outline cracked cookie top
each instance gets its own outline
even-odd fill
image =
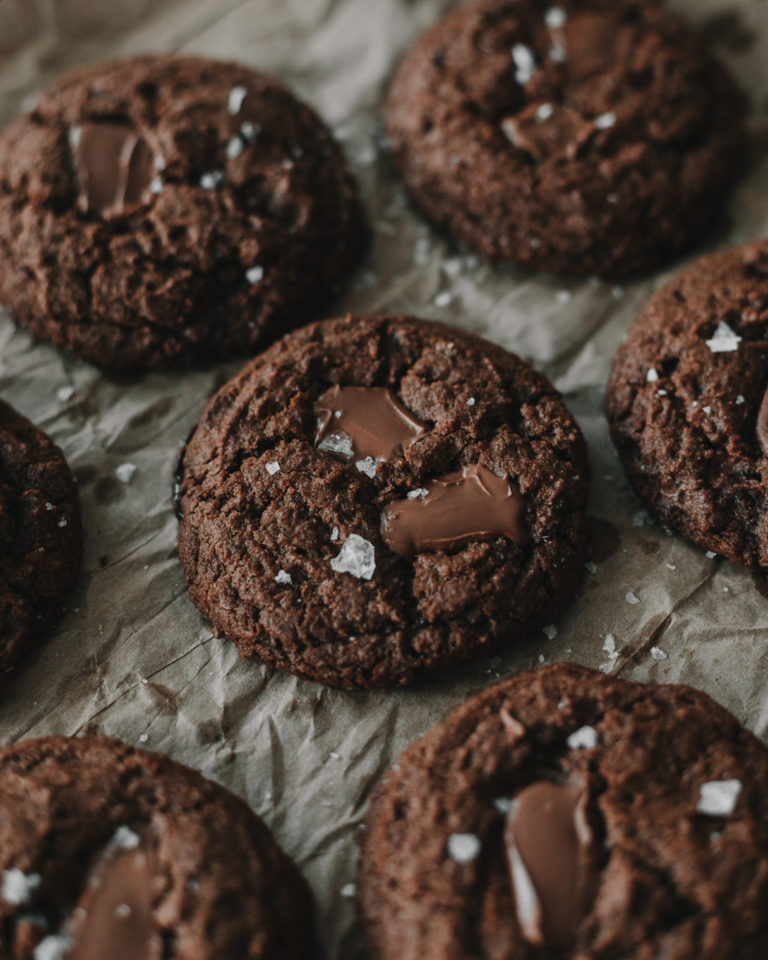
[[[49,437],[5,403],[0,400],[0,684],[4,681],[6,673],[59,618],[64,600],[77,582],[81,563],[82,534],[77,489],[69,467],[62,453]]]
[[[475,336],[411,317],[346,317],[309,326],[290,335],[257,358],[213,398],[183,452],[178,476],[179,554],[194,602],[222,634],[237,643],[243,655],[327,684],[345,687],[390,687],[408,683],[420,674],[523,638],[532,629],[551,623],[572,599],[583,573],[587,484],[586,448],[579,428],[550,383],[519,358]]]
[[[550,271],[620,277],[648,270],[696,241],[702,229],[717,215],[744,150],[743,103],[729,76],[682,23],[652,2],[627,0],[477,0],[455,11],[417,43],[398,68],[386,99],[385,116],[394,156],[414,200],[432,220],[457,239],[487,255]]]
[[[231,792],[161,755],[144,752],[103,736],[76,738],[50,737],[5,747],[0,753],[0,951],[9,960],[103,960],[104,956],[121,960],[199,960],[256,957],[272,960],[309,960],[317,956],[311,896],[308,886],[291,860],[281,851],[260,819]]]
[[[762,242],[699,259],[656,294],[640,315],[614,358],[606,396],[606,407],[613,438],[629,479],[638,495],[668,526],[708,550],[754,569],[768,569],[768,398],[768,244]]]
[[[637,960],[674,956],[678,960],[758,959],[767,953],[768,933],[764,905],[768,892],[768,749],[707,695],[687,687],[630,683],[573,665],[558,665],[518,676],[469,701],[398,758],[375,794],[366,821],[358,885],[372,960],[463,960],[467,958]]]
[[[317,115],[272,78],[237,65],[196,58],[144,57],[83,69],[62,79],[0,137],[0,301],[36,335],[111,370],[173,367],[251,353],[319,310],[354,266],[366,242],[356,188],[341,151]]]

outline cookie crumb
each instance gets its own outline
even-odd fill
[[[573,733],[567,738],[566,742],[570,750],[585,749],[593,749],[597,746],[598,740],[597,731],[592,727],[587,725],[580,728]]]
[[[372,580],[375,569],[375,551],[372,543],[356,534],[351,534],[344,543],[338,556],[332,559],[330,563],[333,570],[338,573],[346,572],[360,579]]]
[[[699,799],[696,812],[713,817],[730,816],[733,812],[742,788],[741,782],[735,779],[708,782],[701,785]]]
[[[449,837],[448,844],[448,851],[452,859],[459,863],[469,863],[476,859],[480,852],[481,848],[481,844],[477,836],[473,834],[468,833],[464,834],[453,834]]]

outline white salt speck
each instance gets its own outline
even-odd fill
[[[61,528],[65,528],[67,525],[67,519],[63,519],[58,522],[58,527]]]
[[[429,262],[431,253],[431,247],[429,238],[425,237],[421,237],[415,243],[412,257],[414,265],[418,267],[424,266]]]
[[[676,565],[674,564],[666,563],[666,566],[668,569],[673,571],[677,569]]]
[[[111,843],[115,846],[125,850],[137,849],[140,844],[140,837],[128,826],[123,825],[118,827],[112,839]]]
[[[241,109],[247,93],[246,88],[242,86],[236,86],[230,91],[228,99],[228,110],[231,115],[235,115],[239,113]]]
[[[265,467],[266,471],[270,476],[274,476],[278,472],[281,470],[280,465],[278,461],[273,461],[267,463]]]
[[[707,405],[709,406],[704,406],[702,409],[704,413],[708,415],[711,414],[712,410],[711,406]]]
[[[406,494],[407,499],[425,499],[429,495],[429,491],[425,488],[417,488],[417,489],[410,491]]]
[[[374,478],[379,464],[382,460],[377,460],[370,456],[364,458],[355,462],[356,469],[370,478]]]
[[[545,121],[551,118],[554,112],[554,108],[552,104],[546,103],[540,105],[536,112],[537,120],[541,122]]]
[[[50,511],[54,509],[54,505],[50,502],[46,502],[45,507],[46,507],[46,511]]]
[[[652,520],[648,512],[644,510],[639,510],[633,516],[633,526],[638,527],[642,527],[646,525],[651,524]]]
[[[637,605],[641,603],[640,599],[636,595],[633,591],[628,591],[625,596],[626,602],[632,605]]]
[[[62,934],[63,935],[50,935],[44,938],[37,946],[34,951],[33,956],[34,960],[63,960],[72,947],[72,941],[70,937]]]
[[[443,308],[448,307],[454,302],[455,296],[452,292],[445,290],[447,291],[442,291],[436,295],[433,302],[436,307]]]
[[[610,112],[607,112],[597,117],[594,122],[595,126],[598,130],[605,130],[613,127],[616,123],[616,115]]]
[[[26,874],[18,868],[11,868],[3,872],[2,888],[0,894],[6,903],[14,905],[20,905],[28,902],[33,892],[40,886],[41,876],[36,873]]]
[[[546,25],[551,29],[559,29],[563,27],[567,20],[567,16],[566,11],[559,7],[553,7],[546,12],[545,19]]]
[[[516,79],[519,84],[524,85],[528,83],[532,77],[535,71],[535,58],[531,49],[523,44],[518,43],[513,46],[511,52],[514,63],[516,67]]]
[[[330,537],[331,541],[337,541],[339,537],[339,528],[336,526],[334,526],[331,533]]]
[[[240,131],[241,135],[246,142],[250,143],[254,142],[260,130],[257,125],[250,122],[244,122],[241,126]]]
[[[238,136],[234,136],[228,141],[226,149],[226,155],[228,159],[235,159],[241,155],[245,146],[243,139]]]
[[[618,203],[619,199],[619,195],[616,193],[609,193],[606,198],[609,204],[614,205]]]
[[[544,664],[546,662],[546,658],[543,654],[539,654],[538,661],[540,664]]]
[[[741,782],[735,779],[719,781],[713,781],[701,784],[697,812],[709,816],[728,816],[732,814],[742,788]]]
[[[341,889],[341,895],[346,898],[355,898],[357,890],[357,885],[354,883],[349,883],[344,885]]]
[[[143,743],[147,742],[149,738],[147,734],[141,734],[139,737],[139,742]]]
[[[715,552],[711,551],[707,551],[705,555],[708,559],[714,559],[718,556]]]
[[[130,905],[123,903],[117,906],[114,911],[115,915],[118,919],[126,919],[131,916],[132,911]]]
[[[705,343],[713,353],[736,351],[742,338],[733,331],[729,325],[724,322],[720,322],[717,327],[712,338]]]
[[[218,188],[223,181],[224,175],[222,171],[213,171],[202,174],[199,183],[202,188],[208,190],[214,190]]]
[[[506,814],[511,807],[512,803],[511,799],[507,798],[498,798],[493,801],[493,806],[499,813]]]
[[[325,436],[319,443],[318,448],[327,452],[345,457],[349,459],[354,455],[351,438],[348,434],[343,431],[336,431]]]
[[[246,272],[246,278],[251,285],[255,285],[261,282],[264,276],[264,268],[258,265],[250,268]]]
[[[467,405],[471,407],[475,405],[476,403],[476,398],[474,397],[469,397],[467,401]]]
[[[280,584],[292,584],[292,579],[291,574],[286,571],[281,569],[275,577],[275,581]]]
[[[82,132],[80,127],[71,127],[68,132],[68,142],[71,149],[76,150],[80,143]]]
[[[57,392],[57,399],[63,403],[67,402],[71,399],[75,392],[75,388],[72,386],[66,386],[61,388]]]
[[[745,403],[745,397],[742,395],[738,395],[735,401],[737,405],[741,405]]]
[[[668,659],[668,655],[662,650],[658,647],[654,646],[651,649],[651,655],[654,660],[658,661],[662,661]]]
[[[462,259],[459,257],[455,257],[444,260],[439,267],[445,275],[451,279],[457,278],[460,274],[462,270]]]
[[[597,571],[597,565],[594,561],[589,561],[585,563],[585,567],[591,575],[595,575]]]
[[[557,627],[554,625],[548,625],[543,628],[543,632],[549,640],[553,640],[557,635]]]
[[[336,760],[337,760],[341,759],[340,754],[332,751],[329,755],[331,759]]]
[[[650,368],[647,373],[646,378],[646,382],[651,383],[656,383],[659,379],[659,375],[655,368]]]
[[[476,835],[468,833],[466,834],[453,834],[449,837],[448,844],[448,851],[453,860],[459,863],[468,863],[474,860],[479,855],[481,848],[481,843]]]
[[[657,392],[657,396],[663,397],[668,395],[668,391],[663,389],[659,389]]]
[[[163,190],[163,181],[158,177],[154,177],[150,182],[149,186],[149,190],[152,194],[157,195],[161,194]]]
[[[156,170],[161,171],[165,169],[166,165],[165,158],[162,153],[158,153],[153,156],[154,163]]]
[[[132,480],[137,470],[137,466],[129,461],[118,466],[115,471],[117,479],[124,484],[129,484]]]
[[[550,50],[549,55],[550,59],[554,62],[563,62],[566,58],[566,53],[565,48],[559,45],[554,45]]]
[[[375,569],[375,551],[372,543],[356,534],[351,534],[344,543],[338,556],[332,559],[330,563],[333,570],[338,573],[346,572],[358,578],[369,580],[373,577]]]
[[[625,291],[622,286],[617,285],[612,287],[612,294],[615,299],[620,300],[624,295]]]
[[[556,293],[556,301],[560,304],[567,304],[573,301],[573,295],[570,291],[566,290],[561,290]]]
[[[598,742],[598,737],[597,732],[592,726],[585,726],[572,733],[567,739],[568,748],[573,750],[580,749],[594,749]]]

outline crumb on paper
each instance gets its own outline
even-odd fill
[[[701,785],[697,808],[697,812],[709,816],[717,817],[724,816],[730,816],[733,812],[742,789],[741,781],[734,779],[718,781],[710,781]]]

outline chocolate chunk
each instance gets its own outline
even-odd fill
[[[534,104],[515,116],[505,118],[501,125],[505,134],[513,145],[527,152],[537,160],[544,160],[559,154],[570,159],[574,158],[595,132],[595,124],[574,110],[564,106],[545,104]]]
[[[106,123],[87,123],[72,129],[73,154],[80,190],[77,205],[85,212],[97,213],[106,218],[124,215],[151,199],[150,185],[157,172],[153,153],[146,140],[128,124]]]
[[[637,37],[636,31],[615,14],[598,12],[585,12],[580,14],[568,16],[561,27],[550,28],[550,33],[556,50],[562,51],[562,57],[571,76],[580,79],[627,64]]]
[[[529,786],[516,796],[506,817],[505,840],[518,920],[523,935],[527,941],[537,946],[567,947],[572,944],[587,907],[585,900],[592,891],[593,879],[587,867],[585,855],[593,838],[586,816],[587,792],[582,786],[541,781]]]
[[[401,453],[426,432],[423,424],[408,412],[389,389],[373,387],[341,387],[336,385],[322,395],[316,402],[314,408],[320,423],[315,443],[322,449],[348,457],[355,456],[361,458],[370,457],[376,460],[388,460]]]
[[[759,443],[764,455],[768,456],[768,389],[762,399],[758,414],[756,425],[756,431]]]
[[[504,536],[522,546],[530,540],[522,521],[523,501],[518,491],[505,479],[499,478],[482,465],[472,465],[428,483],[426,497],[419,496],[393,502],[385,508],[382,518],[382,535],[391,550],[407,556],[422,552],[440,550],[454,550],[469,543]]]

